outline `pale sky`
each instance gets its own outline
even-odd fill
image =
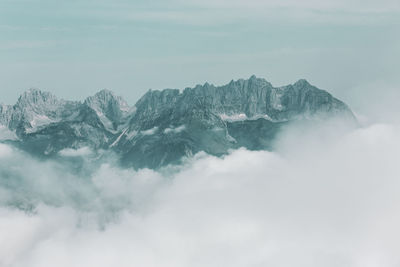
[[[357,95],[365,91],[373,92],[374,96],[397,94],[400,82],[400,0],[394,0],[308,0],[304,1],[290,0],[277,1],[244,0],[156,0],[152,1],[102,0],[61,1],[47,0],[0,0],[0,102],[13,104],[20,93],[32,87],[52,92],[58,96],[70,99],[82,99],[104,88],[112,90],[132,104],[148,89],[183,88],[206,82],[221,86],[232,79],[247,78],[253,74],[265,78],[276,86],[292,83],[301,78],[305,78],[315,85],[356,106],[368,98],[357,100]]]

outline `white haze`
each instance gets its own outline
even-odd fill
[[[231,266],[292,266],[318,267],[322,266],[387,267],[400,265],[399,243],[400,237],[400,163],[400,127],[396,124],[373,124],[354,129],[345,129],[337,121],[310,128],[294,125],[286,130],[276,144],[277,152],[253,152],[241,149],[221,159],[200,154],[180,167],[159,172],[148,170],[138,171],[119,169],[112,162],[98,166],[89,159],[82,159],[82,170],[68,173],[68,161],[38,161],[6,145],[0,145],[0,266],[10,267],[137,266]]]

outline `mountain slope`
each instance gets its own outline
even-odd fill
[[[121,163],[127,166],[156,168],[173,163],[178,163],[183,157],[192,155],[200,151],[219,156],[225,154],[231,149],[242,147],[254,150],[271,149],[272,142],[282,126],[292,121],[305,120],[321,120],[336,116],[340,116],[351,122],[356,122],[352,112],[345,104],[328,93],[313,86],[303,79],[291,85],[276,88],[265,80],[253,76],[246,80],[232,81],[226,85],[217,87],[208,83],[180,91],[176,89],[167,89],[160,91],[148,91],[132,108],[120,97],[107,90],[103,90],[81,102],[77,102],[61,100],[49,93],[33,89],[24,93],[14,106],[0,105],[0,124],[15,136],[17,140],[12,141],[16,145],[39,156],[57,156],[59,151],[68,148],[76,149],[87,146],[95,150],[112,150],[120,157]],[[11,141],[8,136],[2,139]]]

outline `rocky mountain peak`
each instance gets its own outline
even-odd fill
[[[129,106],[125,100],[121,97],[120,96],[116,96],[112,91],[105,89],[103,89],[95,94],[95,95],[88,97],[83,103],[94,109],[103,111],[109,109],[109,108],[114,109],[112,108],[120,109],[123,113],[123,111],[127,111],[129,110]]]
[[[242,147],[255,150],[270,149],[272,141],[283,126],[292,121],[311,120],[321,120],[338,115],[353,123],[356,119],[346,104],[337,99],[327,92],[309,84],[306,80],[302,79],[291,85],[275,87],[266,80],[253,75],[248,79],[239,79],[222,86],[217,86],[207,83],[183,90],[174,89],[150,90],[138,100],[132,109],[121,97],[108,90],[102,90],[80,102],[60,100],[50,93],[35,89],[31,89],[23,93],[14,106],[0,105],[0,123],[13,133],[9,136],[15,137],[19,147],[40,155],[54,155],[66,148],[78,148],[86,146],[95,149],[112,150],[120,155],[122,163],[128,166],[156,168],[179,161],[182,157],[189,156],[201,151],[214,155],[224,155],[231,149]]]
[[[84,105],[93,110],[97,115],[102,123],[106,128],[116,130],[119,124],[121,124],[127,117],[131,113],[132,109],[122,97],[115,95],[111,90],[104,89],[89,97],[84,101]]]
[[[294,83],[294,86],[311,86],[311,84],[305,79],[299,79],[298,81]]]
[[[44,106],[51,107],[60,103],[60,99],[59,101],[56,96],[55,96],[49,92],[39,90],[39,89],[32,88],[22,93],[18,100],[16,104],[16,106],[22,108],[29,107]]]

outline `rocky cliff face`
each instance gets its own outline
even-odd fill
[[[84,101],[84,105],[96,112],[96,114],[101,121],[103,125],[108,131],[112,132],[116,132],[119,130],[119,126],[123,125],[126,121],[132,110],[130,106],[119,96],[115,96],[113,92],[107,90],[103,90],[90,97],[89,97]]]
[[[12,113],[12,107],[13,106],[9,105],[0,104],[0,125],[8,125],[11,119]]]
[[[101,149],[114,151],[120,156],[122,164],[138,168],[145,167],[156,168],[172,163],[178,163],[184,156],[189,156],[201,151],[215,155],[224,155],[228,150],[244,146],[253,150],[270,149],[272,141],[282,125],[294,120],[319,120],[334,116],[340,116],[350,121],[355,121],[353,114],[346,104],[335,98],[327,92],[310,85],[306,80],[300,80],[292,85],[275,88],[265,80],[253,76],[246,80],[231,81],[228,85],[217,87],[208,83],[184,90],[168,89],[161,91],[148,91],[132,108],[120,97],[107,90],[103,90],[93,96],[87,98],[83,103],[61,100],[49,93],[33,89],[24,93],[14,106],[0,105],[0,124],[16,136],[15,144],[24,149],[41,156],[53,156],[65,148],[78,148],[88,146],[95,150]],[[3,137],[3,141],[12,140],[8,137]]]

